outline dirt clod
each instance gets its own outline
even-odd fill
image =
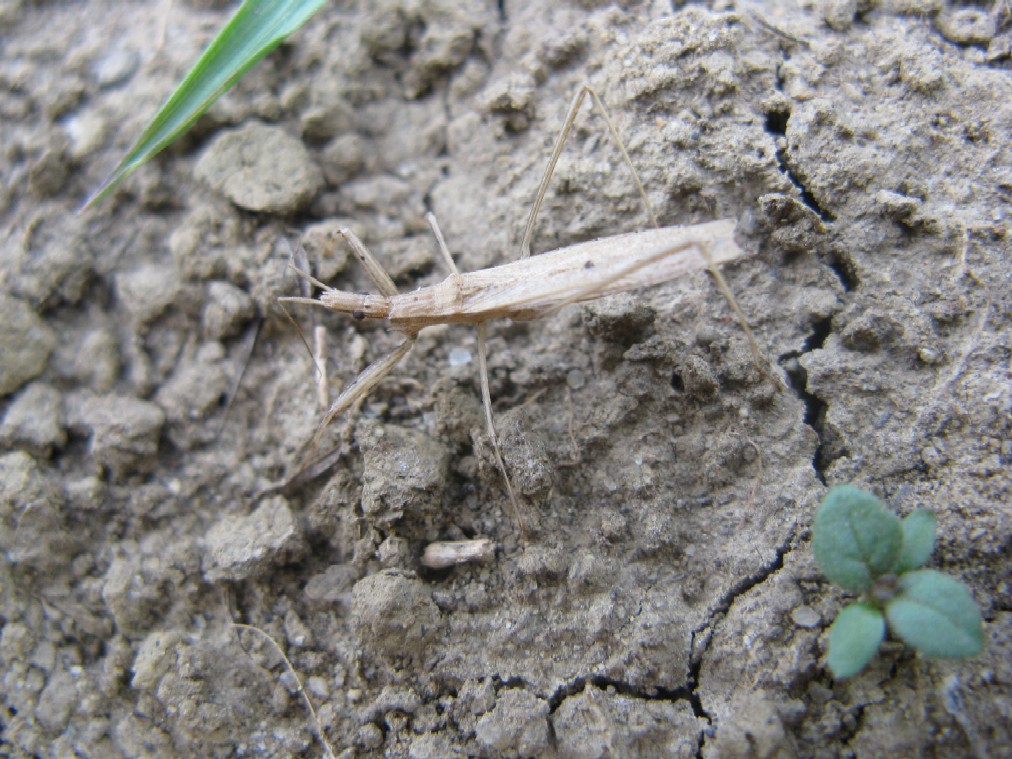
[[[4,356],[0,364],[0,397],[11,394],[29,380],[41,374],[56,343],[56,334],[32,309],[27,303],[7,295],[0,295],[0,355]]]
[[[476,736],[479,744],[485,749],[500,752],[505,756],[520,756],[537,755],[547,749],[549,740],[548,703],[525,690],[512,688],[502,690],[497,696],[495,707],[479,719],[476,728]]]
[[[280,213],[292,213],[303,207],[321,188],[323,181],[322,173],[301,142],[288,135],[284,129],[259,123],[252,123],[238,129],[222,134],[213,141],[195,167],[197,177],[222,193],[237,206],[252,211]]]
[[[289,506],[283,497],[275,496],[267,499],[249,516],[226,517],[213,526],[207,534],[207,546],[203,564],[204,577],[209,581],[224,580],[241,580],[261,576],[271,569],[299,556],[304,551],[305,546]]]

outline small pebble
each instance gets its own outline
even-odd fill
[[[986,10],[973,8],[962,8],[940,14],[936,19],[935,24],[940,34],[952,43],[966,45],[987,45],[994,36],[996,31],[995,16]]]
[[[815,628],[821,623],[821,617],[818,612],[811,607],[806,605],[802,605],[794,609],[791,613],[792,620],[800,627],[805,628]]]
[[[62,396],[54,387],[39,382],[29,385],[15,398],[8,408],[0,427],[0,442],[9,446],[23,446],[34,452],[38,452],[45,455],[54,447],[61,447],[66,441],[67,437],[62,422]]]
[[[114,282],[117,298],[123,307],[138,324],[147,324],[153,321],[175,302],[181,287],[181,283],[174,267],[149,264],[133,270],[121,272],[114,275]]]
[[[584,386],[586,381],[583,371],[579,369],[571,369],[566,376],[566,381],[569,388],[574,390],[578,390]]]
[[[105,55],[94,63],[92,67],[92,72],[101,88],[106,89],[118,86],[129,80],[133,75],[139,63],[139,56],[135,51],[117,46],[108,49]]]
[[[204,561],[204,576],[210,582],[224,579],[237,581],[266,574],[269,570],[301,555],[305,545],[290,508],[284,498],[277,496],[268,499],[249,516],[226,516],[210,529],[207,536],[207,550]]]
[[[323,185],[323,174],[303,144],[280,127],[254,122],[217,136],[205,150],[194,170],[198,178],[221,193],[237,206],[250,211],[280,213],[293,213],[307,206]]]
[[[470,351],[464,348],[458,347],[454,347],[449,352],[449,365],[452,367],[458,367],[470,364],[472,360],[472,355]]]

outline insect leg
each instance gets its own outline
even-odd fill
[[[335,417],[369,394],[372,390],[400,361],[408,352],[417,339],[417,333],[409,333],[404,342],[389,354],[375,361],[364,370],[348,385],[344,389],[328,410],[313,439],[313,448],[317,445],[322,435],[323,431]]]
[[[629,156],[625,146],[605,106],[595,91],[588,85],[583,85],[573,100],[561,131],[558,137],[529,215],[521,245],[521,259],[529,256],[535,221],[545,196],[551,178],[580,108],[586,96],[589,94],[594,104],[604,119],[610,134],[622,154],[623,159],[630,171],[638,192],[646,207],[651,225],[656,228],[659,226],[651,204],[647,196],[638,174]]]
[[[522,543],[526,546],[526,533],[520,513],[519,504],[515,495],[509,475],[502,457],[494,424],[491,405],[486,344],[487,326],[486,322],[477,322],[479,368],[483,403],[485,413],[487,429],[497,464],[503,477],[516,520],[521,530]],[[442,256],[452,274],[460,274],[449,251],[434,214],[428,213],[426,218],[436,238]]]
[[[375,257],[358,237],[349,228],[341,228],[339,232],[363,267],[367,276],[381,294],[388,297],[399,294],[397,288],[390,276]]]
[[[507,491],[514,513],[515,518],[520,528],[523,546],[526,546],[526,533],[521,515],[519,504],[513,489],[511,481],[502,457],[493,420],[490,395],[486,340],[487,326],[485,322],[477,322],[479,368],[481,381],[481,388],[487,428],[487,432],[492,444],[494,455],[505,482]]]
[[[759,349],[757,341],[749,325],[746,317],[734,296],[722,273],[713,262],[707,245],[701,244],[698,248],[707,262],[708,270],[717,286],[734,313],[748,341],[751,354],[756,367],[759,372],[781,390],[787,389],[782,380],[768,369]]]
[[[436,238],[441,254],[448,267],[451,274],[460,274],[449,251],[434,214],[429,211],[425,217]]]

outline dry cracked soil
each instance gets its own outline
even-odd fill
[[[1008,1],[856,0],[685,3],[408,0],[333,3],[254,69],[182,138],[95,209],[77,213],[234,7],[218,0],[36,2],[0,1],[2,159],[0,250],[0,754],[18,757],[543,757],[1012,757],[1010,230],[1012,199],[1012,18]],[[707,273],[563,309],[541,321],[490,324],[491,391],[505,459],[518,491],[525,541],[484,431],[473,328],[433,327],[359,408],[334,420],[314,451],[309,444],[323,415],[308,345],[322,335],[331,395],[399,341],[383,325],[296,306],[287,320],[276,299],[303,286],[287,264],[300,243],[315,277],[348,291],[370,286],[335,235],[343,225],[359,233],[404,291],[443,279],[424,213],[434,211],[462,271],[516,259],[526,214],[573,95],[588,82],[608,106],[663,225],[734,219],[745,258],[724,270],[781,390],[755,367],[742,329]],[[826,630],[848,596],[822,579],[810,553],[812,515],[828,485],[841,481],[871,489],[901,515],[923,506],[938,515],[939,542],[931,565],[963,579],[984,611],[986,650],[973,661],[927,661],[892,640],[861,676],[836,682],[825,668]],[[584,107],[557,169],[534,236],[535,253],[648,226],[645,208],[599,115]],[[487,560],[431,570],[420,559],[433,540],[492,540]]]

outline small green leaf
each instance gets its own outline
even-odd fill
[[[983,645],[983,635],[980,611],[966,587],[958,581],[936,570],[921,570],[901,575],[898,595],[886,605],[886,614],[891,629],[905,642],[928,657],[969,657],[979,653]]]
[[[839,485],[830,489],[815,516],[813,543],[815,557],[824,574],[832,581],[846,589],[856,592],[866,591],[873,579],[891,571],[901,551],[902,535],[899,519],[887,510],[875,495],[849,485]]]
[[[840,612],[830,628],[827,664],[836,678],[848,678],[860,672],[875,655],[884,637],[885,631],[885,620],[881,612],[870,604],[862,602],[848,605]]]
[[[902,539],[902,549],[894,571],[898,573],[908,572],[919,568],[927,561],[934,549],[936,518],[934,513],[925,509],[920,509],[912,513],[901,521]]]
[[[327,0],[244,0],[240,8],[210,44],[110,176],[85,204],[84,209],[102,200],[136,168],[166,147],[184,132],[216,99],[233,85],[247,70],[306,22]]]

